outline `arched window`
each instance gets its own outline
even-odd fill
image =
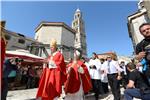
[[[79,19],[80,15],[80,14],[77,15]]]
[[[77,41],[75,42],[78,42],[78,38],[74,39]]]

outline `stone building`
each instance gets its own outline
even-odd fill
[[[74,15],[74,18],[72,22],[72,28],[63,22],[51,22],[43,21],[39,24],[35,30],[35,40],[36,40],[43,43],[45,46],[47,51],[50,53],[49,43],[52,38],[55,38],[57,41],[58,46],[62,53],[63,53],[66,60],[70,58],[73,58],[73,53],[74,49],[77,49],[81,51],[84,57],[88,56],[87,55],[87,49],[86,38],[84,22],[82,16],[82,12],[78,9],[77,9]]]
[[[124,61],[125,63],[126,64],[132,61],[133,57],[131,56],[117,56],[119,64],[122,62],[120,61]]]
[[[35,31],[35,40],[36,40],[43,43],[45,45],[46,49],[48,52],[49,53],[50,53],[50,49],[49,47],[50,41],[53,37],[54,38],[57,40],[58,48],[60,49],[64,56],[67,61],[70,57],[73,58],[74,43],[75,35],[75,31],[70,27],[63,22],[48,22],[44,21],[40,23],[37,27]]]
[[[144,7],[147,11],[148,16],[150,19],[150,0],[140,0],[139,4],[140,3],[141,3],[141,7]]]
[[[36,27],[35,32],[35,39],[29,38],[22,34],[14,32],[8,30],[3,27],[1,31],[5,33],[5,36],[8,42],[7,46],[7,50],[26,49],[27,49],[33,54],[43,57],[47,57],[50,52],[50,41],[53,37],[54,38],[57,40],[58,48],[63,54],[65,58],[65,60],[67,60],[74,57],[73,56],[74,49],[77,49],[82,52],[83,56],[86,57],[87,55],[87,49],[86,38],[84,21],[82,17],[82,12],[78,9],[77,9],[74,15],[74,18],[72,22],[72,27],[69,26],[63,22],[51,22],[43,21]],[[5,22],[3,22],[3,25],[5,25]]]
[[[128,20],[128,25],[127,23],[128,27],[129,37],[131,38],[133,45],[134,50],[136,46],[144,37],[140,34],[139,30],[139,26],[144,23],[149,22],[150,22],[150,7],[147,5],[150,5],[150,1],[146,0],[140,0],[138,4],[138,10],[137,12],[133,14],[128,16],[127,18]]]
[[[129,37],[131,38],[133,45],[134,50],[135,48],[135,47],[144,37],[140,34],[139,27],[142,23],[148,22],[149,19],[148,19],[146,10],[145,9],[141,9],[141,10],[129,16],[128,17],[128,27]]]
[[[76,31],[75,38],[75,42],[74,47],[82,51],[83,56],[85,56],[86,58],[87,54],[87,48],[86,39],[85,26],[83,18],[82,13],[78,8],[75,12],[73,21],[72,22],[72,28]]]
[[[14,32],[11,31],[5,28],[6,21],[5,23],[5,21],[1,21],[1,33],[2,31],[4,35],[7,42],[6,50],[16,50],[20,49],[24,50],[28,50],[33,54],[38,55],[36,56],[47,57],[47,52],[46,52],[44,47],[41,45],[44,45],[43,44],[31,38],[27,37],[24,35],[20,33]],[[38,46],[37,48],[29,47],[33,44],[39,45]],[[43,54],[40,53],[44,52],[43,53]],[[41,46],[39,46],[40,44]]]
[[[98,58],[101,59],[106,59],[108,57],[106,56],[110,56],[115,60],[117,60],[117,54],[114,52],[107,52],[105,53],[97,54]]]

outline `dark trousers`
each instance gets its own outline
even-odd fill
[[[39,77],[35,77],[35,88],[38,88],[39,86],[39,84],[38,84],[40,80],[40,78]]]
[[[27,84],[28,79],[27,75],[22,75],[21,79],[21,83],[22,85]]]
[[[8,78],[3,78],[3,79],[2,83],[3,81],[2,85],[2,89],[1,100],[6,100],[7,95],[8,91]]]
[[[28,79],[26,87],[27,89],[32,88],[34,88],[35,83],[34,78],[35,77],[29,76]]]
[[[107,77],[108,75],[108,80],[112,93],[114,97],[114,100],[120,100],[121,96],[120,91],[120,83],[118,79],[117,81],[117,74],[108,74]]]
[[[93,79],[92,78],[92,82],[93,90],[95,94],[95,99],[98,100],[99,94],[101,93],[102,94],[103,93],[101,80]]]
[[[102,82],[102,87],[105,94],[109,92],[108,85],[108,83],[106,83]]]
[[[120,81],[122,85],[124,88],[125,90],[128,83],[128,79],[127,75],[122,75],[122,79]]]

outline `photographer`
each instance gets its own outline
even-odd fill
[[[18,65],[20,65],[22,60],[21,60],[17,58],[12,58],[10,59],[6,59],[4,63],[3,74],[3,79],[2,77],[3,81],[2,93],[1,100],[6,100],[8,89],[8,83],[10,83],[14,82],[16,76],[16,72],[18,68]]]
[[[150,64],[150,58],[149,60],[150,56],[149,58],[150,54],[150,23],[145,23],[143,24],[139,27],[139,30],[144,37],[144,38],[141,42],[137,44],[136,49],[136,54],[135,58],[139,61],[140,61],[141,66],[143,67],[142,70],[144,74],[146,79],[147,79],[147,84],[149,84],[150,86],[150,81],[148,81],[150,77],[150,67],[149,69],[150,65],[149,62]]]
[[[145,47],[149,45],[150,45],[150,23],[146,23],[142,24],[139,28],[139,30],[144,37],[144,38],[141,42],[137,44],[136,49],[136,57],[134,57],[138,60],[140,60],[146,56]]]

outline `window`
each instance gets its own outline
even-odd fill
[[[18,43],[24,44],[25,42],[25,40],[23,39],[18,39]]]
[[[77,15],[79,19],[80,15],[80,14]]]
[[[78,38],[74,39],[77,41],[75,42],[78,42]]]
[[[75,22],[73,24],[75,27]]]
[[[9,35],[5,35],[5,39],[8,40],[12,39],[11,38],[11,36]]]

